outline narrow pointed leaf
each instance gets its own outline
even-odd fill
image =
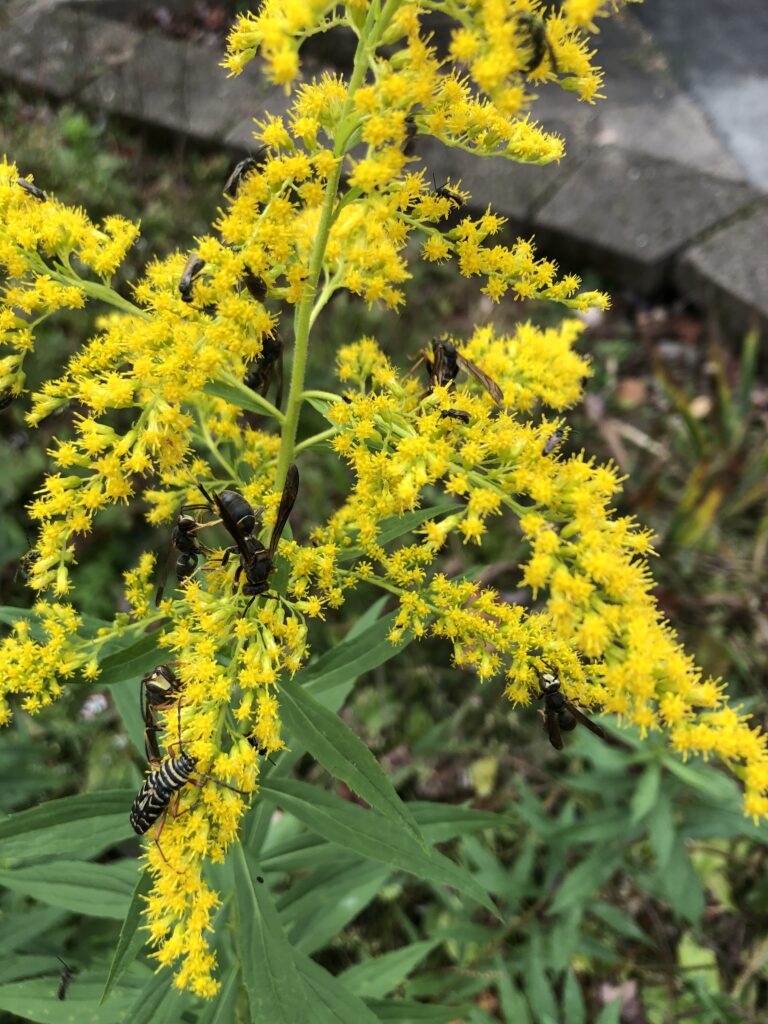
[[[342,780],[373,808],[392,821],[394,826],[407,830],[420,845],[424,843],[415,820],[401,800],[390,781],[366,745],[338,716],[324,707],[300,686],[288,684],[280,690],[281,714],[290,732],[315,759],[335,778]]]
[[[41,860],[47,857],[70,858],[96,856],[109,846],[128,838],[132,833],[128,818],[129,809],[135,794],[131,791],[120,789],[83,794],[49,801],[41,805],[9,816],[0,821],[0,858],[5,861],[20,860]]]
[[[332,976],[323,968],[308,957],[295,953],[296,965],[313,999],[313,1024],[379,1024],[379,1020],[360,998],[348,990],[341,980]]]
[[[308,827],[336,843],[371,859],[386,863],[434,883],[449,885],[476,901],[498,917],[495,907],[485,891],[468,872],[434,850],[427,852],[406,832],[392,829],[390,822],[375,812],[366,810],[318,788],[295,780],[280,780],[266,779],[261,788],[262,794],[302,821]]]
[[[367,959],[343,972],[339,978],[347,988],[357,995],[366,998],[382,998],[388,995],[407,979],[408,975],[419,965],[437,944],[436,940],[416,942],[377,957]]]
[[[0,871],[0,884],[13,891],[33,898],[43,903],[89,916],[109,918],[123,920],[128,909],[135,881],[136,861],[130,860],[106,865],[67,861],[56,862],[55,872],[48,864],[37,865],[9,871]]]
[[[152,881],[149,871],[145,870],[138,879],[120,934],[110,967],[109,972],[101,998],[103,1004],[117,980],[133,961],[147,940],[139,929],[141,915],[145,907],[145,898],[152,888]]]
[[[239,916],[238,938],[243,981],[249,997],[252,1024],[294,1024],[312,1019],[304,984],[294,962],[292,949],[286,938],[267,887],[257,882],[247,862],[242,845],[236,844],[233,863]]]

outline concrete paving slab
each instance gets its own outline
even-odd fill
[[[652,289],[660,283],[674,255],[707,230],[755,200],[756,192],[746,185],[702,174],[674,162],[656,160],[638,154],[612,148],[596,151],[588,157],[536,213],[537,232],[548,234],[560,250],[570,242],[576,243],[583,263],[585,255],[619,279],[632,282],[639,289]]]
[[[747,179],[757,187],[768,191],[768,11],[766,0],[657,0],[634,7],[633,13],[652,34],[655,42],[667,56],[671,69],[707,116],[716,132],[739,163]]]
[[[684,293],[737,331],[746,330],[756,318],[764,330],[768,330],[768,206],[762,205],[689,249],[682,258],[677,273],[677,280]]]

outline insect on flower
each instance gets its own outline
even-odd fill
[[[223,188],[223,194],[235,199],[240,186],[244,180],[250,173],[263,165],[267,158],[267,151],[266,147],[261,147],[253,157],[247,157],[238,162],[230,174]]]
[[[436,197],[450,200],[454,205],[452,212],[455,213],[462,210],[465,205],[463,198],[460,194],[448,186],[447,181],[444,185],[434,188],[433,195]]]
[[[298,494],[299,478],[297,467],[292,464],[288,471],[268,549],[253,535],[262,510],[255,510],[238,492],[226,490],[212,496],[199,484],[200,489],[212,508],[216,508],[224,526],[235,541],[235,545],[225,550],[222,560],[222,566],[227,564],[230,555],[239,553],[240,561],[234,577],[234,589],[237,589],[241,575],[246,576],[242,591],[245,596],[251,597],[242,614],[246,613],[257,596],[267,592],[269,585],[269,575],[274,571],[273,562],[279,541]]]
[[[459,421],[466,425],[470,423],[470,415],[465,411],[449,409],[440,411],[440,418],[451,418]]]
[[[140,704],[145,736],[145,751],[150,764],[159,764],[161,759],[157,738],[159,727],[157,723],[158,712],[169,709],[179,697],[181,683],[168,665],[160,665],[143,677],[140,686]]]
[[[405,128],[406,132],[405,139],[402,145],[402,151],[403,155],[410,157],[414,155],[415,147],[415,141],[417,134],[417,128],[414,115],[411,113],[405,117]]]
[[[77,971],[72,968],[61,958],[57,956],[56,958],[62,965],[57,993],[58,999],[63,1001],[66,997],[67,992],[71,982]]]
[[[178,288],[184,302],[189,304],[192,300],[192,286],[195,280],[205,266],[205,261],[198,256],[197,253],[192,253],[189,257],[186,263],[179,281]]]
[[[528,12],[518,15],[518,23],[527,31],[531,47],[531,54],[529,59],[522,69],[527,74],[534,72],[541,64],[546,53],[548,53],[553,72],[557,72],[558,68],[553,48],[548,38],[545,24],[543,19],[532,13]]]
[[[543,454],[547,455],[551,454],[563,439],[564,434],[560,431],[554,431],[547,439],[543,448]]]
[[[15,396],[10,392],[6,391],[2,391],[0,394],[0,411],[10,406],[14,400]]]
[[[129,817],[131,826],[136,834],[141,835],[145,834],[155,822],[169,810],[171,801],[177,795],[175,817],[177,812],[181,789],[188,783],[199,786],[205,785],[192,778],[194,772],[198,777],[245,796],[249,793],[197,770],[197,759],[183,751],[181,736],[181,706],[179,702],[178,706],[180,755],[173,757],[169,757],[160,767],[149,772],[132,805]],[[163,818],[154,837],[154,841],[159,846],[159,839],[164,823]]]
[[[283,357],[284,347],[281,339],[277,334],[274,338],[264,337],[262,352],[259,358],[249,365],[243,383],[261,396],[266,396],[271,385],[274,373],[277,384],[275,403],[278,408],[282,406],[283,386]]]
[[[47,200],[47,196],[46,192],[26,179],[18,178],[15,182],[26,191],[31,196],[39,201],[44,202]]]
[[[215,524],[213,523],[201,523],[188,513],[191,511],[209,506],[183,505],[171,534],[171,538],[167,557],[159,577],[155,602],[158,607],[161,602],[174,555],[177,554],[175,568],[177,580],[180,582],[190,576],[197,567],[200,555],[207,550],[199,541],[195,533],[201,529]]]
[[[498,405],[503,401],[503,393],[499,385],[474,363],[462,355],[448,338],[432,339],[432,355],[426,350],[422,350],[410,372],[416,369],[423,361],[429,377],[427,395],[436,386],[444,386],[450,390],[454,385],[460,369],[472,375],[483,387]]]
[[[545,723],[550,742],[555,749],[562,750],[564,745],[561,733],[571,731],[580,723],[606,742],[610,740],[604,730],[581,711],[561,692],[561,681],[551,673],[546,672],[541,675],[540,683],[542,691],[539,698],[544,700]]]

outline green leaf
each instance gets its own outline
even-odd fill
[[[661,769],[658,763],[651,763],[644,772],[632,797],[630,821],[634,824],[639,823],[654,807],[659,795],[661,780]]]
[[[252,1024],[291,1024],[312,1019],[304,985],[293,958],[293,952],[287,940],[270,895],[265,886],[256,882],[248,864],[242,847],[238,842],[235,846],[233,863],[239,918],[238,939],[243,980],[249,998]]]
[[[449,885],[476,901],[498,917],[497,911],[485,892],[466,871],[435,851],[426,852],[408,833],[394,831],[386,820],[374,811],[369,811],[318,788],[295,780],[276,780],[269,778],[262,782],[261,793],[303,822],[306,826],[342,846],[373,860],[380,861],[435,883]]]
[[[24,917],[14,916],[0,922],[0,953],[4,954],[14,950],[21,949],[28,945],[39,936],[51,931],[65,915],[63,911],[55,908],[41,907],[33,907],[25,910]]]
[[[149,871],[145,870],[140,876],[133,894],[119,937],[100,1002],[103,1004],[117,980],[133,961],[147,940],[139,930],[139,925],[145,905],[145,899],[152,887],[152,881]]]
[[[129,1013],[130,1024],[177,1024],[182,1018],[182,1010],[185,1004],[189,1002],[189,997],[173,986],[171,973],[166,970],[153,975],[135,999]]]
[[[425,837],[432,843],[444,842],[459,836],[469,834],[487,829],[496,829],[509,822],[505,816],[486,811],[480,811],[465,805],[456,805],[427,801],[408,801],[407,806]]]
[[[531,931],[529,943],[529,950],[525,967],[525,989],[534,1017],[538,1021],[550,1018],[554,1021],[558,1018],[555,997],[546,972],[542,947],[541,935],[537,928]]]
[[[551,913],[558,913],[575,905],[586,903],[589,898],[595,895],[614,872],[621,861],[621,857],[598,848],[584,860],[568,870],[563,883],[558,890],[551,906]]]
[[[464,1021],[469,1008],[465,1006],[444,1006],[400,1000],[388,1000],[384,1001],[371,999],[367,1001],[369,1007],[380,1021],[391,1021],[397,1024],[421,1024],[426,1021],[430,1024],[453,1024],[458,1021]]]
[[[332,976],[323,968],[308,957],[295,953],[296,965],[306,985],[308,992],[314,996],[312,1024],[323,1024],[318,1018],[318,1008],[325,1012],[328,1024],[379,1024],[379,1020],[358,997],[348,990],[340,980]]]
[[[343,780],[368,804],[391,821],[394,828],[404,829],[423,847],[424,842],[414,819],[403,803],[386,775],[366,745],[338,716],[324,707],[300,686],[288,682],[280,691],[281,716],[290,732],[315,759],[335,778]]]
[[[702,883],[694,868],[682,837],[678,836],[675,841],[672,852],[661,878],[664,890],[671,907],[675,914],[684,918],[697,927],[704,912],[705,898]]]
[[[442,504],[409,512],[399,516],[389,517],[380,523],[376,540],[378,544],[385,545],[416,529],[424,523],[443,515],[449,515],[463,508],[463,504],[452,502],[447,502]],[[341,551],[337,557],[337,562],[345,562],[364,557],[365,553],[359,548],[349,548]]]
[[[85,976],[75,976],[71,983],[65,1003],[57,998],[60,965],[52,956],[53,963],[57,965],[56,971],[46,978],[36,978],[0,986],[0,1010],[26,1021],[33,1021],[42,1024],[121,1024],[134,1024],[129,1014],[131,1003],[135,996],[135,991],[120,991],[108,1007],[99,1007],[97,1002],[100,983],[91,981]]]
[[[317,700],[332,711],[338,710],[357,679],[362,674],[380,666],[395,656],[408,645],[411,639],[405,639],[394,645],[387,637],[393,627],[396,613],[391,613],[375,622],[363,632],[348,636],[340,643],[324,654],[315,662],[297,674],[294,682],[306,687]]]
[[[435,940],[414,943],[389,952],[375,958],[369,958],[343,972],[340,977],[346,987],[359,996],[369,998],[381,998],[387,995],[400,985],[437,944]]]
[[[653,809],[648,818],[649,839],[654,852],[659,870],[663,871],[666,867],[674,845],[676,836],[676,828],[671,801],[666,793],[661,792]]]
[[[278,902],[279,914],[293,947],[309,955],[325,946],[378,895],[391,872],[390,867],[368,861],[346,862],[338,856],[334,864],[312,872],[293,884],[290,889]]]
[[[204,385],[203,389],[205,393],[222,399],[235,407],[256,413],[262,416],[268,415],[267,410],[259,403],[257,398],[251,398],[245,393],[239,389],[218,381],[211,381]]]
[[[89,916],[122,920],[128,910],[138,863],[134,860],[125,860],[108,865],[91,864],[74,861],[57,861],[54,871],[48,863],[7,871],[0,871],[0,883],[12,891],[29,896],[41,902]]]
[[[497,954],[495,961],[496,986],[499,996],[504,1021],[508,1024],[530,1024],[531,1020],[527,1003],[523,995],[511,979],[503,959]]]
[[[620,996],[605,1006],[595,1022],[595,1024],[620,1024],[623,1002]]]
[[[138,681],[149,671],[173,657],[171,652],[161,647],[159,642],[162,638],[162,633],[158,631],[131,642],[119,650],[114,650],[100,662],[100,674],[98,678],[99,685],[110,686],[128,680],[137,680],[136,705],[139,705]]]
[[[604,902],[594,902],[589,909],[590,914],[605,924],[609,928],[618,934],[638,942],[648,945],[653,945],[646,932],[641,929],[630,915],[620,908]]]
[[[573,970],[569,969],[566,975],[563,996],[563,1006],[565,1018],[570,1024],[586,1024],[586,1009],[580,984]]]
[[[53,960],[50,954],[44,956],[40,955],[26,955],[17,953],[11,958],[7,957],[0,961],[0,984],[16,981],[26,978],[34,978],[51,972],[53,965],[58,965],[58,961]],[[19,919],[15,914],[11,919],[15,921]]]
[[[107,790],[48,801],[41,805],[9,816],[0,821],[0,859],[7,861],[12,860],[36,861],[50,857],[64,858],[95,857],[108,847],[129,837],[132,833],[127,815],[135,794],[129,790]]]
[[[230,1024],[237,1020],[236,1008],[240,989],[239,969],[233,965],[222,980],[221,988],[215,999],[211,1000],[199,1016],[197,1024]]]

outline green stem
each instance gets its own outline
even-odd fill
[[[131,315],[150,320],[150,314],[121,296],[110,287],[99,283],[82,279],[73,271],[71,275],[54,270],[47,267],[45,273],[52,278],[64,284],[77,287],[83,291],[86,295],[104,302]]]
[[[316,235],[312,249],[304,292],[295,310],[294,323],[295,340],[292,372],[285,417],[283,422],[275,485],[277,489],[282,488],[295,451],[297,431],[302,402],[313,308],[338,194],[344,156],[356,127],[348,123],[353,113],[354,95],[365,79],[369,56],[402,0],[387,0],[381,13],[377,15],[377,4],[371,4],[357,45],[352,72],[338,126],[334,148],[336,166],[328,180]]]
[[[308,399],[312,398],[334,402],[340,401],[341,397],[338,394],[320,390],[307,390],[302,392],[302,399]]]
[[[311,447],[331,438],[337,434],[339,428],[332,427],[308,438],[296,445],[294,450],[294,454]]]

